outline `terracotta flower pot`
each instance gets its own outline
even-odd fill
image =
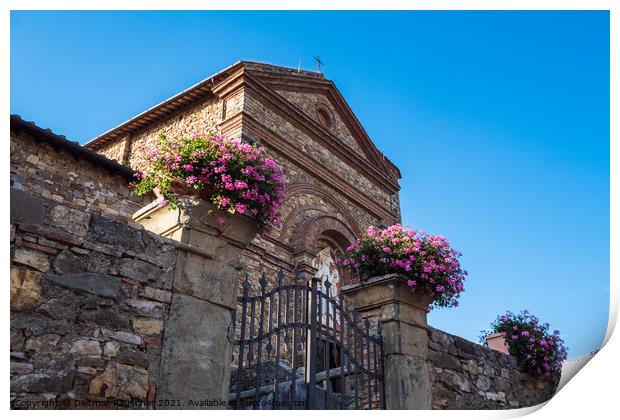
[[[502,333],[498,333],[492,334],[486,337],[486,341],[489,348],[509,355],[509,348],[505,340],[505,333],[501,332]]]
[[[171,190],[173,194],[177,196],[204,197],[207,195],[206,190],[198,190],[190,187],[180,182],[176,182],[171,185]],[[163,198],[163,196],[158,188],[154,188],[153,191],[157,198]]]

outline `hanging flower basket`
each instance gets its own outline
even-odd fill
[[[354,243],[348,248],[344,259],[340,260],[340,265],[349,269],[360,281],[371,277],[394,273],[405,274],[408,286],[416,293],[427,296],[433,307],[454,307],[458,305],[458,298],[463,290],[463,282],[468,272],[461,269],[458,259],[462,254],[451,248],[448,242],[444,237],[430,235],[397,224],[382,230],[371,225],[361,239]]]
[[[210,202],[217,208],[233,214],[244,214],[257,220],[261,229],[280,226],[279,210],[284,200],[285,179],[283,171],[273,160],[267,157],[264,148],[251,146],[235,139],[228,139],[223,136],[210,135],[170,140],[162,133],[154,147],[142,151],[144,156],[144,171],[136,173],[137,181],[132,184],[134,194],[142,195],[154,192],[157,196],[160,205],[174,208],[179,205],[179,197],[184,196],[200,197]]]
[[[548,323],[541,323],[538,318],[532,315],[525,309],[517,315],[509,311],[497,318],[491,325],[491,330],[481,332],[480,341],[492,348],[489,339],[502,338],[505,342],[509,354],[515,357],[520,367],[530,373],[539,376],[546,376],[560,371],[563,363],[567,356],[567,349],[557,330],[550,332]]]

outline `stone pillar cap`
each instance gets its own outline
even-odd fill
[[[346,285],[342,288],[342,292],[349,298],[357,310],[362,310],[380,306],[392,303],[401,303],[419,308],[428,312],[428,307],[432,302],[432,297],[428,295],[422,295],[414,292],[407,284],[407,277],[401,274],[393,273],[380,276],[375,276],[355,284]]]

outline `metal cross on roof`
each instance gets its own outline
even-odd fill
[[[324,65],[324,62],[321,61],[320,56],[321,55],[318,55],[314,57],[315,61],[317,62],[318,72],[321,73],[321,65]]]

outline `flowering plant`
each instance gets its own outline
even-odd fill
[[[463,282],[467,272],[461,269],[458,259],[461,255],[458,251],[454,250],[443,236],[434,236],[396,224],[383,230],[370,226],[361,239],[355,242],[347,248],[347,253],[344,259],[340,261],[341,265],[348,268],[361,279],[392,273],[401,273],[408,277],[408,286],[415,291],[433,297],[433,307],[453,307],[458,305],[457,299],[463,290]]]
[[[282,169],[271,159],[266,156],[264,148],[243,143],[239,140],[214,135],[200,136],[171,140],[161,133],[156,146],[145,151],[146,167],[145,171],[135,173],[139,181],[132,184],[134,193],[139,196],[157,190],[160,196],[159,201],[160,206],[168,205],[174,209],[178,204],[176,192],[182,186],[187,189],[201,191],[217,208],[233,213],[245,214],[255,218],[261,227],[280,224],[279,208],[284,200],[285,177]]]
[[[486,336],[495,333],[503,333],[511,355],[515,357],[522,368],[531,373],[543,376],[560,371],[563,362],[567,356],[567,349],[557,330],[550,333],[548,323],[541,324],[538,318],[532,315],[526,309],[517,315],[509,311],[497,318],[491,325],[491,331],[481,331],[480,341],[486,344]]]

